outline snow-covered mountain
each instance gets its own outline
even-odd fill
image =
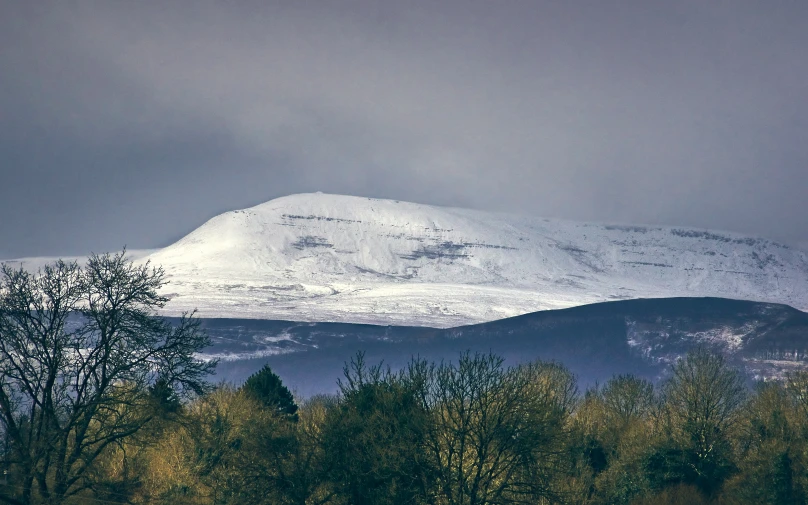
[[[690,296],[712,296],[782,303],[808,311],[808,258],[803,252],[766,240],[736,234],[684,228],[592,224],[446,208],[404,202],[316,193],[287,196],[247,209],[224,213],[212,219],[176,243],[145,257],[166,270],[171,301],[166,308],[168,315],[198,307],[201,316],[416,325],[447,327],[494,320],[540,310],[560,308],[618,299]]]

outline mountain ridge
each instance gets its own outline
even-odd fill
[[[246,319],[202,319],[201,323],[213,340],[213,346],[203,352],[206,358],[221,358],[217,374],[220,378],[238,383],[267,363],[286,381],[305,395],[334,391],[342,366],[358,352],[363,352],[369,363],[383,362],[395,369],[403,367],[414,356],[436,361],[456,359],[460,352],[495,352],[512,364],[538,359],[559,361],[576,373],[584,384],[602,383],[616,374],[629,373],[655,380],[664,379],[672,364],[694,347],[702,347],[721,355],[751,381],[781,379],[790,372],[807,369],[808,363],[808,313],[780,304],[706,297],[702,298],[663,298],[614,301],[532,313],[490,322],[445,329],[341,323],[319,323]]]
[[[586,223],[370,198],[312,193],[286,196],[245,209],[234,210],[217,215],[171,245],[135,259],[164,267],[169,283],[162,292],[170,298],[164,312],[165,316],[198,309],[200,316],[425,326],[444,328],[496,320],[537,311],[623,299],[707,296],[781,303],[808,311],[808,257],[804,252],[772,241],[735,233],[682,227]],[[48,258],[9,260],[34,268]]]
[[[786,304],[808,310],[808,258],[805,253],[775,242],[735,233],[677,227],[582,223],[378,199],[314,193],[285,196],[253,207],[219,214],[175,243],[144,258],[163,266],[171,283],[166,291],[172,298],[166,309],[171,313],[197,308],[205,317],[242,317],[447,327],[494,320],[530,312],[621,299],[687,296],[715,296]]]

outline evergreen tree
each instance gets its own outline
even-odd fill
[[[242,391],[260,403],[267,408],[275,410],[280,413],[295,421],[297,420],[297,413],[298,407],[291,392],[284,386],[280,378],[272,370],[267,364],[263,368],[248,378],[242,387]]]
[[[181,400],[172,386],[169,381],[161,377],[155,381],[155,383],[149,386],[148,390],[149,396],[156,411],[161,417],[167,417],[179,413],[182,406]]]
[[[412,384],[380,366],[366,367],[360,353],[345,369],[345,380],[340,383],[342,398],[338,406],[328,412],[324,429],[325,449],[333,482],[340,495],[353,505],[382,505],[432,503],[429,498],[434,473],[431,462],[424,450],[426,437],[430,421],[429,414],[419,402]]]

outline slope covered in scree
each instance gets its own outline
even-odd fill
[[[808,310],[808,259],[803,252],[769,241],[731,233],[680,228],[590,224],[422,205],[412,203],[316,193],[287,196],[248,209],[227,212],[212,219],[176,243],[147,257],[165,268],[171,282],[166,292],[173,298],[167,307],[169,314],[197,307],[204,317],[235,317],[418,325],[444,327],[493,320],[544,309],[562,308],[609,300],[683,296],[713,296],[783,303]]]

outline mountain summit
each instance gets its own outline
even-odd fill
[[[781,303],[808,310],[808,258],[805,253],[771,241],[737,234],[677,227],[635,226],[581,223],[440,207],[405,202],[317,193],[290,195],[247,209],[228,212],[215,217],[174,244],[146,257],[165,268],[168,278],[169,314],[197,307],[203,317],[230,317],[420,325],[442,327],[488,321],[544,309],[562,308],[609,300],[685,296],[711,296]]]

